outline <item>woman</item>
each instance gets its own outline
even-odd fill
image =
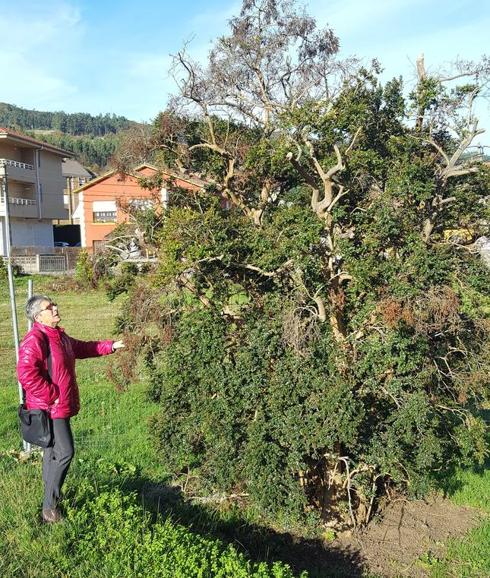
[[[33,295],[26,304],[26,315],[33,323],[32,329],[25,336],[20,346],[17,368],[18,378],[25,392],[25,402],[28,409],[41,409],[47,411],[52,421],[53,441],[52,446],[44,450],[43,464],[44,497],[42,509],[42,519],[48,523],[59,522],[62,518],[58,505],[61,489],[74,453],[74,446],[70,423],[70,418],[76,415],[80,408],[79,393],[75,371],[75,359],[93,357],[109,354],[125,346],[122,341],[96,341],[90,342],[80,341],[68,336],[58,324],[61,320],[57,304],[45,295]]]

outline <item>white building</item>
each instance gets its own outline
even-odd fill
[[[6,226],[5,183],[8,191],[11,239],[11,247],[35,247],[44,248],[53,247],[53,219],[66,219],[68,212],[64,206],[63,191],[65,187],[65,179],[62,173],[62,159],[73,156],[71,153],[29,137],[18,134],[8,129],[0,128],[0,163],[6,168],[6,183],[0,182],[0,256],[6,256]]]

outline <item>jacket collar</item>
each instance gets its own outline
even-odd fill
[[[35,329],[44,333],[49,337],[53,337],[55,338],[60,336],[64,331],[65,330],[61,327],[54,327],[54,328],[35,321],[33,325],[33,329]]]

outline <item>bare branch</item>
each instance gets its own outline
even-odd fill
[[[444,159],[446,163],[446,165],[449,165],[450,161],[449,157],[448,156],[442,148],[431,138],[425,138],[414,135],[411,137],[431,145],[432,146],[439,152]]]
[[[325,322],[327,318],[325,306],[323,299],[318,295],[314,295],[316,296],[313,296],[313,300],[317,306],[318,310],[318,318],[320,322]]]
[[[291,163],[297,172],[301,174],[301,175],[310,187],[315,191],[317,195],[316,202],[318,202],[319,193],[320,193],[317,182],[310,172],[306,170],[304,166],[299,162],[299,157],[295,158],[292,152],[288,152],[286,157]]]
[[[200,143],[193,145],[189,147],[189,151],[192,151],[201,148],[206,148],[214,151],[221,155],[226,157],[230,157],[231,155],[230,153],[223,148],[214,143],[203,142],[205,143]]]
[[[330,169],[329,170],[326,175],[326,178],[330,180],[332,176],[344,169],[344,166],[340,152],[339,148],[335,143],[333,146],[337,158],[337,162],[335,166]]]
[[[361,127],[359,127],[356,131],[350,143],[345,152],[345,155],[348,156],[353,148],[361,132]]]
[[[279,275],[292,266],[294,262],[291,258],[278,268],[272,271],[267,271],[257,266],[252,265],[248,264],[235,263],[234,265],[249,270],[256,272],[263,276],[271,278]]]
[[[335,198],[334,198],[328,206],[327,209],[330,212],[338,201],[344,196],[345,196],[350,192],[348,188],[344,190],[344,186],[340,185],[339,187],[339,191]]]
[[[485,131],[482,129],[478,129],[478,121],[475,120],[472,127],[465,138],[463,138],[460,144],[449,160],[449,162],[442,173],[443,180],[446,180],[451,177],[469,173],[475,169],[467,169],[457,164],[463,154],[470,145],[474,138]],[[465,171],[467,172],[460,172]]]

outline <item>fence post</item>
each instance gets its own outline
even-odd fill
[[[31,298],[33,294],[33,283],[32,279],[29,279],[28,282],[27,299]],[[23,448],[25,453],[29,453],[33,451],[32,445],[24,440],[23,441]],[[28,321],[27,325],[28,331],[32,328],[32,322],[29,318]],[[21,403],[23,403],[23,394],[21,385],[19,384],[21,399]]]
[[[8,187],[7,172],[5,162],[0,163],[0,173],[2,177],[1,182],[1,190],[5,203],[5,229],[6,251],[10,300],[15,352],[16,363],[19,357],[19,341],[17,317],[15,289],[13,272],[12,268],[11,237]],[[18,382],[18,390],[20,403],[23,404],[23,391],[20,382]],[[28,451],[28,445],[23,439],[23,445],[24,451]]]
[[[37,253],[36,256],[36,272],[39,273],[40,273],[40,263],[41,261],[40,257],[41,257],[39,253]]]

